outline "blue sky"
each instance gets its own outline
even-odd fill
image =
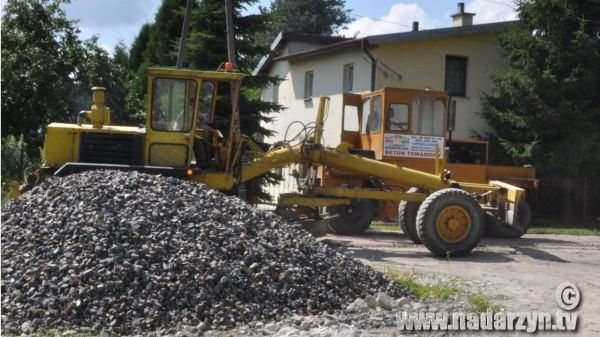
[[[355,20],[349,27],[339,33],[348,36],[356,35],[361,36],[397,32],[409,30],[413,21],[419,21],[421,29],[448,27],[451,23],[450,15],[456,12],[457,0],[423,0],[409,1],[387,0],[346,0],[346,6],[350,9]],[[99,44],[109,51],[120,41],[129,46],[144,23],[151,22],[162,0],[72,0],[71,4],[64,6],[68,17],[79,20],[79,26],[82,38],[88,38],[93,35],[99,35]],[[480,23],[511,20],[515,18],[514,5],[512,0],[464,0],[467,11],[476,13],[474,19],[475,23]],[[270,5],[271,0],[261,0],[247,11],[251,13],[257,11],[258,5],[266,6]]]

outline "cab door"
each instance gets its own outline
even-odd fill
[[[362,103],[361,128],[360,136],[361,140],[361,148],[370,150],[374,152],[375,159],[380,160],[382,159],[382,146],[383,142],[382,129],[382,94],[378,94],[368,97],[364,97]]]
[[[145,149],[147,164],[153,166],[188,167],[191,159],[191,151],[193,144],[193,131],[195,127],[194,111],[197,104],[199,81],[193,79],[162,77],[149,77],[149,92],[150,96],[148,104],[146,140]]]

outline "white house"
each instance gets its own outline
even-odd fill
[[[331,96],[329,115],[325,125],[324,141],[327,146],[335,146],[339,143],[341,131],[342,92],[361,92],[384,87],[395,87],[440,90],[448,91],[457,102],[457,113],[455,139],[471,139],[473,130],[481,134],[489,128],[478,114],[481,110],[480,93],[491,88],[490,72],[502,70],[505,66],[501,56],[502,51],[496,40],[497,35],[515,22],[503,22],[472,25],[473,13],[464,13],[464,7],[460,3],[458,13],[453,14],[453,27],[425,30],[418,30],[418,22],[413,23],[413,31],[353,39],[281,32],[272,45],[273,54],[263,57],[253,74],[267,74],[285,79],[278,85],[264,88],[262,92],[262,100],[278,102],[287,109],[275,115],[275,121],[264,126],[278,133],[265,141],[272,142],[283,140],[287,126],[294,121],[314,122],[319,95]],[[297,132],[299,125],[295,125],[289,133]]]

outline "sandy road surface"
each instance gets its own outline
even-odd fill
[[[379,265],[391,265],[401,270],[428,273],[442,273],[461,276],[473,280],[482,281],[487,285],[485,291],[497,302],[504,306],[507,311],[521,312],[526,311],[541,311],[553,313],[558,309],[555,298],[556,289],[563,282],[570,281],[577,285],[582,295],[582,300],[577,310],[579,315],[577,336],[600,336],[600,236],[552,235],[527,235],[517,240],[505,240],[484,238],[479,246],[470,255],[459,258],[448,259],[434,257],[423,245],[416,245],[398,233],[377,233],[373,232],[359,237],[327,236],[321,239],[331,244],[344,246],[350,255],[360,259],[367,263]],[[560,336],[564,333],[554,332],[546,335]],[[514,335],[510,333],[502,335]]]

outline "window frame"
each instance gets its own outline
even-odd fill
[[[198,91],[199,86],[198,84],[198,80],[193,78],[185,78],[162,76],[152,78],[152,95],[150,107],[150,130],[157,132],[173,132],[177,133],[186,132],[190,132],[194,126],[194,113],[198,107],[199,92]],[[184,108],[185,108],[183,121],[181,129],[175,130],[171,130],[161,129],[155,128],[154,111],[154,107],[156,95],[156,83],[160,80],[181,81],[185,81],[185,93]],[[186,102],[188,98],[188,81],[194,82],[195,89],[194,96],[194,105],[192,113],[192,117],[188,129],[184,128],[185,126],[185,115],[189,113],[187,110],[189,106],[187,106]]]
[[[377,94],[379,95],[373,95],[371,98],[371,127],[370,134],[380,134],[382,131],[383,114],[383,110],[384,98],[382,94]],[[377,130],[374,129],[375,123],[374,116],[373,112],[375,111],[375,104],[376,98],[379,98],[379,123],[377,123]]]
[[[444,90],[447,92],[449,96],[458,97],[467,97],[467,87],[468,73],[469,57],[465,56],[455,55],[449,55],[448,53],[445,57],[445,69]],[[451,92],[448,87],[449,83],[448,78],[449,70],[448,68],[449,60],[461,60],[463,67],[462,71],[463,80],[461,90],[461,92]]]
[[[362,100],[360,112],[360,124],[359,131],[361,135],[369,135],[371,132],[370,127],[372,123],[370,122],[371,118],[371,105],[372,97],[364,97]],[[368,114],[366,120],[365,117],[365,106],[369,108]],[[368,104],[364,104],[367,103],[368,101]],[[369,127],[369,129],[366,128]]]
[[[218,86],[218,82],[213,80],[201,80],[200,91],[197,99],[198,101],[196,108],[196,119],[195,117],[196,124],[195,129],[198,129],[198,123],[199,119],[202,114],[201,108],[202,108],[202,88],[205,83],[209,83],[212,84],[212,94],[210,98],[210,105],[208,113],[208,120],[204,122],[212,122],[214,118],[214,113],[216,102],[217,92]]]
[[[343,67],[343,83],[342,88],[343,92],[348,93],[350,93],[354,91],[353,83],[354,81],[354,63],[348,63],[350,64],[345,64]]]
[[[410,124],[410,129],[413,134],[440,137],[445,137],[447,125],[447,102],[442,97],[438,96],[423,95],[415,94],[412,98]],[[425,100],[431,100],[431,124],[432,132],[430,133],[423,132],[423,123],[424,117],[423,112],[424,103],[420,101],[421,98]],[[436,102],[440,101],[441,107],[441,112],[442,117],[441,122],[441,129],[439,134],[433,133],[436,119]],[[415,108],[415,104],[419,106],[419,108]]]
[[[307,100],[313,98],[314,90],[314,71],[310,70],[305,72],[304,85],[304,99]]]
[[[279,95],[280,85],[279,83],[275,83],[272,87],[272,97],[271,102],[276,103],[280,102],[279,101]]]

